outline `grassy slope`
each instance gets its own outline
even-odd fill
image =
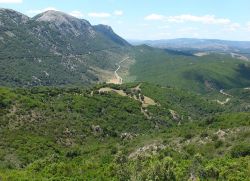
[[[125,180],[133,178],[137,180],[154,179],[158,176],[162,180],[169,178],[174,178],[178,180],[188,179],[191,173],[196,177],[207,179],[246,179],[249,175],[247,163],[249,162],[249,133],[250,117],[249,113],[240,112],[230,113],[230,107],[218,105],[199,96],[177,89],[161,87],[143,83],[141,86],[143,94],[154,99],[161,106],[150,106],[148,110],[153,118],[147,119],[141,112],[139,102],[127,97],[122,97],[114,93],[98,94],[96,90],[107,85],[99,85],[90,90],[76,88],[66,89],[50,88],[14,89],[0,88],[0,119],[1,125],[0,134],[1,138],[0,145],[0,178],[4,180],[44,180],[48,179],[61,180],[80,180],[84,179],[93,180]],[[166,145],[166,149],[158,150],[154,156],[148,157],[141,153],[141,157],[133,159],[127,157],[138,148],[154,143]],[[169,109],[174,109],[182,118],[179,123],[172,119]],[[120,135],[125,132],[138,135],[131,140],[121,139]],[[137,84],[121,85],[113,88],[126,90]],[[98,125],[102,128],[102,132],[95,132],[90,128],[94,125]],[[222,136],[217,133],[221,128],[226,134]],[[188,119],[187,115],[192,116],[192,120]],[[250,96],[246,91],[245,96]],[[94,91],[92,97],[90,91]]]
[[[210,55],[201,57],[197,57],[189,55],[186,55],[180,52],[172,52],[156,49],[150,48],[145,46],[141,46],[136,48],[135,53],[135,58],[136,62],[130,69],[130,77],[126,79],[130,80],[132,77],[138,81],[147,81],[165,86],[168,85],[180,88],[188,89],[194,91],[199,92],[203,92],[209,90],[205,85],[205,81],[209,82],[212,87],[219,89],[226,89],[238,87],[242,87],[250,85],[250,72],[249,63],[238,60],[225,55]]]

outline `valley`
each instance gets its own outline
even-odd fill
[[[200,93],[205,93],[211,91],[218,91],[222,89],[228,89],[236,87],[241,88],[249,86],[250,63],[237,54],[221,54],[219,49],[208,54],[201,51],[197,52],[193,50],[158,49],[144,45],[137,46],[133,46],[113,32],[112,28],[105,25],[91,25],[88,21],[76,18],[64,13],[56,11],[48,11],[31,18],[9,9],[1,9],[1,14],[0,19],[5,28],[3,32],[0,46],[1,50],[0,67],[1,67],[0,78],[1,85],[6,86],[28,87],[33,86],[50,86],[55,85],[59,86],[70,85],[70,86],[79,85],[89,86],[92,84],[106,82],[120,84],[124,82],[147,81],[165,86],[173,86],[186,89]],[[13,16],[16,18],[14,23],[10,20]],[[238,47],[243,47],[240,42]]]
[[[121,64],[125,61],[129,59],[129,57],[128,57],[126,58],[125,58],[122,60],[117,64],[115,64],[119,67],[114,71],[114,78],[108,81],[107,83],[120,84],[124,83],[123,82],[122,76],[121,78],[118,74],[119,69],[121,68]]]
[[[55,10],[49,10],[30,17],[13,10],[0,8],[0,180],[7,181],[47,180],[60,181],[92,180],[113,181],[151,181],[215,180],[248,181],[250,177],[250,81],[249,42],[228,41],[212,39],[179,39],[150,41],[128,42],[114,32],[111,27],[103,24],[93,25],[88,21],[75,16],[76,12],[68,14]],[[118,19],[123,14],[122,10],[107,14],[88,13],[83,15],[88,17]],[[153,15],[153,20],[167,17]],[[120,27],[124,23],[119,21]]]

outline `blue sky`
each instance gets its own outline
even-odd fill
[[[5,8],[10,8],[21,12],[31,17],[46,10],[51,9],[62,11],[77,17],[89,20],[91,24],[106,24],[112,26],[115,32],[127,39],[156,39],[187,38],[208,38],[234,40],[246,40],[250,41],[250,0],[0,0],[0,7]]]

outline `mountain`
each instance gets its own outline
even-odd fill
[[[145,81],[159,84],[163,86],[172,86],[192,91],[198,93],[206,93],[212,91],[218,91],[222,89],[242,88],[249,87],[250,83],[250,71],[249,59],[246,54],[249,50],[248,42],[235,42],[215,40],[180,39],[172,40],[168,40],[166,46],[171,46],[168,48],[154,48],[147,46],[133,46],[115,33],[112,28],[106,25],[98,25],[92,26],[89,22],[58,11],[47,11],[31,18],[12,10],[6,9],[1,9],[0,12],[0,71],[0,85],[9,87],[14,86],[25,87],[41,85],[52,86],[76,86],[89,85],[100,82],[118,82],[113,80],[119,76],[126,82]],[[161,47],[161,42],[157,42],[157,46]],[[164,39],[162,46],[166,43]]]
[[[175,45],[188,48],[155,48],[147,45],[133,46],[116,34],[111,27],[104,25],[92,26],[89,22],[58,11],[47,11],[31,18],[10,9],[0,9],[0,176],[0,180],[22,181],[31,180],[108,180],[142,180],[236,180],[249,181],[250,149],[250,61],[240,53],[249,50],[246,45],[239,45],[242,49],[237,53],[219,42],[193,42],[193,47],[204,47],[192,49],[182,39]],[[115,78],[122,84],[100,83]],[[219,48],[229,51],[220,53]],[[216,47],[216,51],[212,51],[212,47]]]
[[[0,24],[3,29],[5,25],[6,26],[9,26],[25,24],[28,20],[29,22],[29,17],[23,14],[10,9],[6,9],[0,8],[1,22],[1,24]]]
[[[115,64],[127,55],[127,51],[131,45],[114,33],[111,28],[103,25],[93,26],[87,21],[82,19],[78,19],[62,12],[54,11],[47,11],[31,18],[12,10],[6,9],[0,9],[0,20],[1,30],[0,39],[1,43],[0,60],[0,85],[28,86],[33,85],[54,85],[77,84],[88,85],[93,82],[104,81],[112,76]]]
[[[139,45],[144,44],[154,47],[172,49],[200,51],[211,51],[218,52],[223,53],[221,52],[234,53],[240,53],[245,54],[249,57],[250,46],[250,42],[248,41],[231,41],[212,39],[203,39],[183,38],[178,38],[180,39],[159,40],[155,40],[141,41],[131,40],[130,42],[135,45]]]
[[[99,84],[87,89],[77,88],[39,87],[13,89],[0,87],[0,176],[1,180],[95,180],[234,180],[249,180],[250,144],[249,136],[250,130],[250,109],[249,105],[250,91],[243,89],[235,89],[230,91],[231,97],[224,95],[218,94],[205,97],[172,87],[164,87],[146,83],[134,83],[121,85]],[[229,103],[221,104],[218,100],[222,102],[230,97]]]
[[[118,44],[122,45],[123,46],[129,46],[129,43],[122,38],[116,35],[110,26],[104,25],[98,25],[94,26],[94,29],[99,32],[105,35]]]

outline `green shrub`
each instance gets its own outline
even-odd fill
[[[74,149],[72,150],[71,150],[66,153],[66,157],[71,158],[72,159],[81,155],[81,151],[78,149]]]
[[[250,154],[250,144],[245,143],[245,144],[243,143],[238,145],[237,145],[232,148],[231,151],[231,156],[235,158],[249,156]]]
[[[205,131],[201,133],[200,136],[201,138],[205,138],[209,136],[207,132]]]
[[[221,147],[224,143],[222,140],[217,140],[214,144],[215,148],[217,148]]]
[[[209,165],[201,172],[203,172],[203,176],[201,176],[205,179],[211,179],[218,180],[219,176],[219,172],[218,168],[217,168],[213,165]]]

